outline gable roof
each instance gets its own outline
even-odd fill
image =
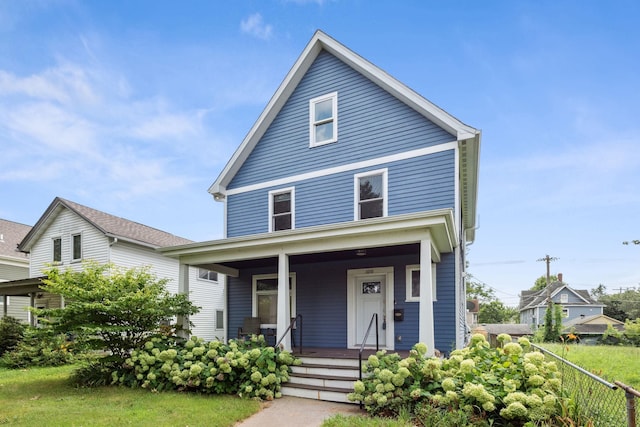
[[[108,237],[116,238],[133,243],[152,248],[185,244],[191,243],[193,241],[142,224],[106,213],[71,201],[56,197],[35,225],[18,246],[19,251],[29,252],[34,243],[63,209],[68,209],[82,218]]]
[[[461,159],[460,165],[462,204],[464,223],[468,242],[473,241],[475,233],[479,152],[481,131],[466,125],[385,72],[318,29],[313,36],[261,114],[208,191],[218,200],[224,200],[227,187],[287,101],[319,54],[323,51],[327,51],[407,105],[456,137],[459,142]]]
[[[580,290],[574,289],[562,282],[554,282],[549,285],[549,289],[545,288],[535,291],[530,290],[521,292],[519,305],[520,311],[532,308],[539,306],[546,305],[548,295],[552,298],[565,289],[580,298],[583,302],[574,302],[561,305],[602,305],[592,298],[587,290]]]
[[[31,229],[33,227],[8,220],[0,219],[0,259],[20,262],[21,263],[28,262],[28,258],[27,254],[20,252],[17,248],[18,244],[21,242]]]

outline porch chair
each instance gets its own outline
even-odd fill
[[[256,335],[260,335],[261,332],[260,327],[260,319],[257,317],[245,317],[243,321],[243,325],[238,328],[238,338],[244,338],[247,336]]]

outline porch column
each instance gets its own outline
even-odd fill
[[[278,255],[278,287],[276,340],[280,338],[291,322],[290,305],[289,271],[289,256],[283,252]],[[281,343],[284,349],[291,352],[291,331],[288,331]]]
[[[3,295],[3,317],[7,317],[8,311],[8,299],[7,295]]]
[[[426,236],[420,243],[420,287],[419,310],[419,341],[427,345],[427,356],[433,356],[435,347],[434,334],[434,322],[431,267],[432,262],[431,255],[431,236],[428,230]]]
[[[189,298],[189,265],[181,263],[179,265],[178,289],[178,293],[187,295],[187,298]],[[189,320],[188,316],[177,316],[176,322],[176,326],[178,330],[177,333],[180,337],[188,338],[188,334],[187,329],[189,329]]]

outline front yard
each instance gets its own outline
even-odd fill
[[[76,388],[69,384],[68,379],[75,366],[66,366],[51,368],[34,368],[22,370],[8,370],[0,368],[0,424],[7,424],[19,426],[40,426],[45,425],[68,426],[105,426],[124,425],[147,426],[232,426],[238,421],[246,418],[259,410],[260,406],[259,402],[228,395],[200,395],[192,393],[153,393],[147,390],[118,387]]]
[[[601,377],[610,382],[618,380],[640,391],[640,347],[618,346],[595,346],[576,344],[556,344],[546,343],[541,345],[548,350],[581,367]]]

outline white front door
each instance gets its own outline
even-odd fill
[[[375,320],[371,324],[374,313],[378,315],[378,342],[380,346],[385,346],[386,342],[386,324],[385,311],[386,279],[386,275],[382,274],[376,274],[374,275],[360,275],[355,278],[356,311],[355,315],[356,319],[356,344],[361,345],[364,339],[370,324],[371,328],[366,341],[367,346],[375,346],[376,342],[376,327]]]

